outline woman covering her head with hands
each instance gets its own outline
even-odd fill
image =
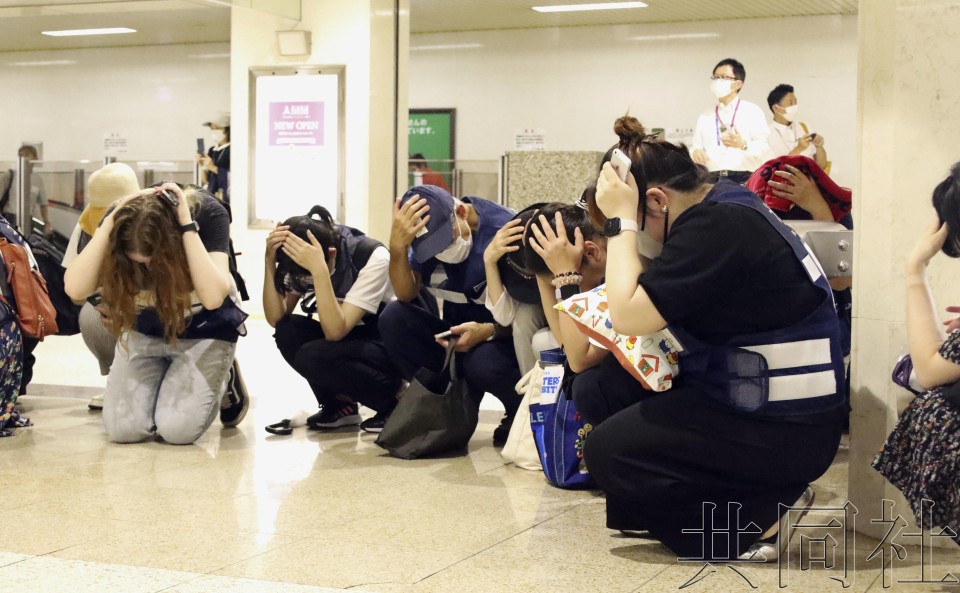
[[[118,443],[137,442],[157,436],[172,444],[192,444],[206,431],[219,411],[245,314],[237,307],[230,295],[234,291],[228,265],[229,217],[223,206],[203,189],[166,183],[122,199],[106,216],[86,248],[69,264],[65,276],[65,291],[76,301],[86,300],[100,287],[110,330],[120,338],[104,396],[103,420],[110,439]]]
[[[960,256],[960,162],[952,167],[950,175],[935,188],[932,201],[939,217],[933,227],[920,237],[908,258],[906,271],[907,309],[907,332],[910,354],[917,380],[927,389],[915,398],[901,415],[899,421],[872,465],[905,495],[921,527],[932,531],[935,527],[953,529],[955,543],[960,544],[960,489],[960,331],[956,319],[948,323],[949,335],[945,334],[937,317],[936,308],[926,277],[926,269],[930,260],[940,251],[953,258]],[[958,312],[954,306],[947,311]]]
[[[720,560],[762,554],[768,560],[776,559],[781,505],[810,507],[813,495],[807,486],[827,470],[838,447],[845,408],[839,389],[844,377],[838,323],[828,281],[802,243],[746,188],[723,179],[713,185],[706,182],[707,171],[693,162],[685,147],[647,137],[636,119],[622,116],[615,125],[621,149],[633,163],[625,183],[608,163],[601,170],[592,212],[607,236],[606,287],[613,329],[624,335],[643,335],[669,329],[681,347],[678,376],[669,392],[650,394],[611,358],[580,376],[573,392],[579,411],[596,427],[586,442],[585,456],[592,476],[607,493],[607,527],[624,530],[646,530],[681,556]],[[703,520],[704,503],[710,502],[722,513],[731,502],[740,504],[739,525],[757,524],[765,533],[725,539],[718,534],[684,533],[704,526],[727,524],[723,519]],[[638,253],[638,231],[662,245],[662,252],[645,267]],[[782,545],[790,538],[789,529],[783,529]]]

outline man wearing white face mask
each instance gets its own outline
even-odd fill
[[[385,308],[379,319],[381,337],[393,361],[409,381],[421,367],[437,372],[442,369],[447,340],[434,337],[450,330],[457,338],[458,364],[466,378],[472,394],[478,402],[485,392],[491,393],[503,403],[506,413],[504,420],[494,432],[494,444],[504,444],[520,400],[514,389],[521,376],[509,328],[498,326],[485,306],[486,278],[483,253],[499,229],[515,215],[512,210],[478,197],[453,198],[446,190],[430,184],[412,188],[395,202],[390,240],[390,279],[398,299]],[[442,319],[413,304],[423,285],[442,303]]]
[[[692,156],[694,161],[723,176],[742,184],[766,159],[768,154],[768,127],[762,109],[755,104],[741,99],[739,95],[745,80],[745,69],[739,61],[729,58],[721,61],[714,67],[710,88],[718,102],[702,113],[698,118],[692,142]]]
[[[211,144],[206,155],[197,155],[197,160],[200,164],[203,184],[210,193],[229,204],[230,198],[229,178],[230,174],[230,114],[221,112],[218,116],[203,124],[211,129]]]
[[[798,111],[798,102],[792,85],[780,84],[771,91],[767,99],[768,104],[773,114],[773,121],[770,126],[770,131],[768,139],[772,158],[787,155],[802,155],[813,159],[829,174],[829,164],[824,146],[824,138],[819,134],[810,132],[806,125],[797,119]]]

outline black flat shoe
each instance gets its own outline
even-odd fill
[[[269,425],[265,427],[266,431],[272,434],[283,436],[287,436],[292,434],[293,430],[290,419],[285,419],[280,422]]]

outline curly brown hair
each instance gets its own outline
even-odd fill
[[[191,294],[193,287],[175,208],[164,199],[154,195],[145,195],[130,200],[116,211],[109,239],[109,247],[101,271],[102,294],[110,329],[118,337],[133,329],[138,314],[145,305],[155,310],[164,328],[164,339],[171,344],[185,330],[191,306]],[[187,199],[195,206],[202,197],[198,192],[187,190]],[[138,254],[150,258],[149,264],[141,264],[131,259],[128,254]]]

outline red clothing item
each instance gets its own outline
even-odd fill
[[[786,183],[783,179],[774,178],[774,172],[780,170],[786,170],[785,165],[791,165],[812,178],[826,201],[836,222],[852,211],[852,194],[851,190],[841,187],[832,180],[814,160],[808,157],[799,155],[786,155],[769,160],[754,172],[746,183],[746,187],[761,197],[768,207],[775,210],[788,211],[795,206],[793,202],[776,196],[767,182],[772,179]]]
[[[422,170],[422,185],[432,185],[443,188],[445,190],[449,191],[449,188],[444,179],[444,176],[427,167]]]

